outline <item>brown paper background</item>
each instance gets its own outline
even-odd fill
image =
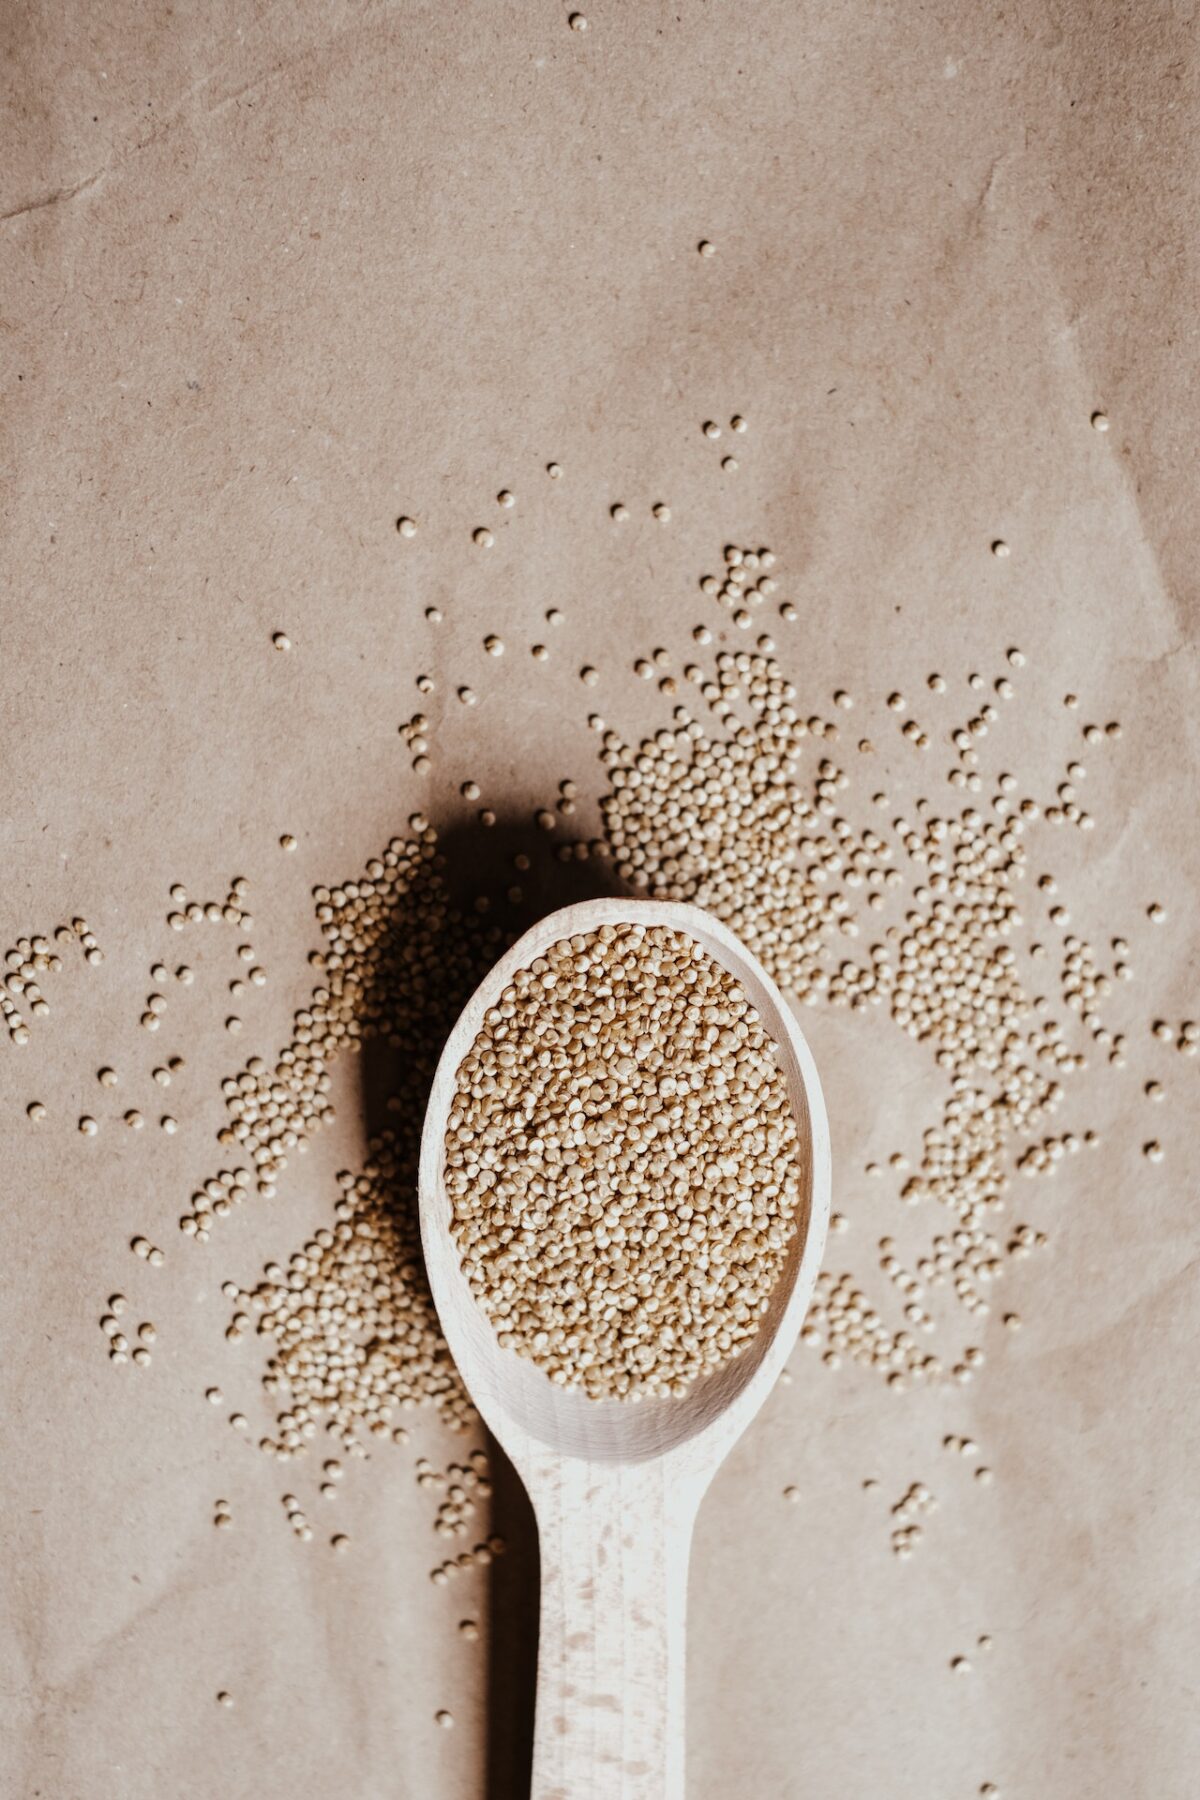
[[[688,1800],[959,1800],[992,1779],[1006,1798],[1183,1797],[1196,1789],[1195,1065],[1154,1044],[1148,1022],[1196,1009],[1195,716],[1197,79],[1193,21],[1173,5],[592,5],[583,35],[559,5],[107,5],[7,10],[0,240],[3,454],[0,921],[5,940],[86,913],[107,961],[47,979],[53,1014],[0,1056],[5,1180],[0,1789],[21,1800],[520,1794],[537,1567],[522,1503],[502,1486],[491,1646],[462,1644],[452,1627],[488,1590],[430,1587],[430,1510],[399,1451],[355,1472],[337,1512],[353,1554],[295,1543],[277,1496],[313,1479],[254,1456],[200,1397],[211,1381],[251,1411],[257,1356],[225,1346],[219,1282],[291,1249],[329,1214],[334,1172],[362,1152],[355,1069],[338,1067],[339,1124],[202,1250],[174,1227],[189,1188],[212,1168],[221,1076],[281,1044],[310,984],[311,884],[354,875],[419,804],[442,825],[471,816],[456,787],[472,774],[505,817],[524,821],[563,775],[601,792],[586,712],[597,704],[627,731],[666,721],[627,664],[706,616],[694,585],[728,540],[771,543],[802,620],[779,645],[811,708],[841,683],[877,703],[871,729],[901,763],[879,696],[1000,667],[1010,642],[1029,656],[1006,743],[1049,784],[1089,716],[1123,721],[1122,743],[1085,755],[1098,830],[1052,847],[1081,930],[1132,939],[1136,981],[1117,996],[1130,1064],[1073,1085],[1069,1124],[1103,1131],[1103,1152],[1017,1197],[1052,1245],[1005,1277],[1025,1331],[982,1328],[988,1362],[977,1383],[902,1396],[805,1352],[716,1482],[699,1523],[690,1596]],[[839,1203],[853,1223],[830,1257],[868,1271],[877,1234],[896,1227],[895,1183],[868,1189],[862,1163],[915,1143],[939,1102],[927,1061],[894,1032],[821,1010],[804,1016],[831,1102]],[[235,872],[250,880],[257,948],[270,974],[236,1045],[221,1030],[232,938],[167,932],[168,885],[221,894]],[[180,1134],[126,1134],[93,1072],[105,1060],[131,1073],[115,1100],[161,1111],[147,1072],[171,1048],[189,1060],[169,1099]],[[151,1370],[110,1370],[96,1320],[117,1287],[161,1328]],[[910,1564],[889,1555],[887,1505],[918,1479],[942,1502]],[[200,974],[151,1041],[136,1023],[159,954]],[[420,706],[433,721],[435,774],[413,777],[395,727]],[[947,1430],[975,1435],[998,1478],[984,1493],[939,1445]],[[568,614],[545,672],[526,656],[552,603]],[[141,1229],[166,1248],[167,1266],[150,1272],[124,1246]],[[996,1648],[962,1681],[947,1666],[985,1630]],[[752,431],[711,446],[698,427],[737,410]],[[1150,1120],[1140,1084],[1156,1072],[1171,1092]],[[234,1504],[235,1530],[212,1531],[216,1494]],[[501,666],[479,648],[489,628],[511,645]],[[592,695],[572,675],[589,658],[605,678]],[[94,1143],[73,1129],[85,1109],[104,1116]],[[454,1454],[430,1421],[415,1449]],[[1168,1149],[1157,1170],[1139,1152],[1152,1132]]]

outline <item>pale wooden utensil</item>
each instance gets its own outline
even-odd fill
[[[697,907],[608,899],[568,907],[541,920],[497,964],[466,1006],[444,1049],[432,1087],[420,1152],[420,1210],[423,1245],[432,1291],[447,1340],[473,1401],[525,1484],[536,1514],[540,1540],[541,1600],[532,1800],[682,1800],[684,1788],[684,1626],[689,1546],[699,1501],[717,1468],[770,1392],[798,1336],[823,1250],[829,1212],[830,1158],[827,1121],[817,1073],[806,1043],[776,986],[730,931]],[[485,1013],[517,972],[562,938],[628,923],[669,927],[692,937],[739,981],[779,1048],[800,1138],[804,1194],[788,1262],[758,1332],[740,1358],[694,1384],[683,1397],[629,1402],[592,1400],[554,1385],[532,1362],[500,1347],[461,1270],[443,1181],[444,1137],[459,1065],[475,1040]]]

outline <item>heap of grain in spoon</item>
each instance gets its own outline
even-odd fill
[[[533,1360],[554,1382],[597,1399],[675,1395],[741,1353],[757,1331],[787,1256],[801,1191],[798,1134],[775,1046],[744,990],[694,939],[672,928],[629,924],[603,927],[556,942],[505,987],[459,1068],[445,1139],[445,1182],[452,1209],[451,1229],[464,1272],[501,1345]]]

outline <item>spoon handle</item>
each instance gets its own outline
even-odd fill
[[[549,1461],[530,1485],[539,1527],[541,1595],[532,1800],[684,1800],[684,1644],[687,1565],[697,1498],[657,1460],[635,1465],[599,1464],[571,1458]]]

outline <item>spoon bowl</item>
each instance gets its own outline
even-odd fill
[[[683,1791],[683,1626],[688,1548],[696,1509],[713,1474],[771,1390],[797,1338],[823,1252],[829,1212],[830,1162],[827,1120],[815,1065],[799,1028],[775,984],[732,932],[701,909],[680,904],[612,898],[569,906],[542,919],[495,965],[464,1009],[442,1052],[431,1091],[421,1146],[419,1185],[422,1240],[430,1284],[445,1336],[473,1402],[528,1489],[538,1521],[542,1574],[533,1800],[679,1800]],[[517,973],[563,938],[624,924],[669,928],[693,939],[741,985],[776,1047],[797,1127],[801,1193],[789,1254],[757,1331],[740,1356],[694,1382],[682,1396],[606,1402],[557,1386],[530,1360],[501,1347],[460,1266],[444,1179],[445,1136],[459,1069],[488,1012]]]

